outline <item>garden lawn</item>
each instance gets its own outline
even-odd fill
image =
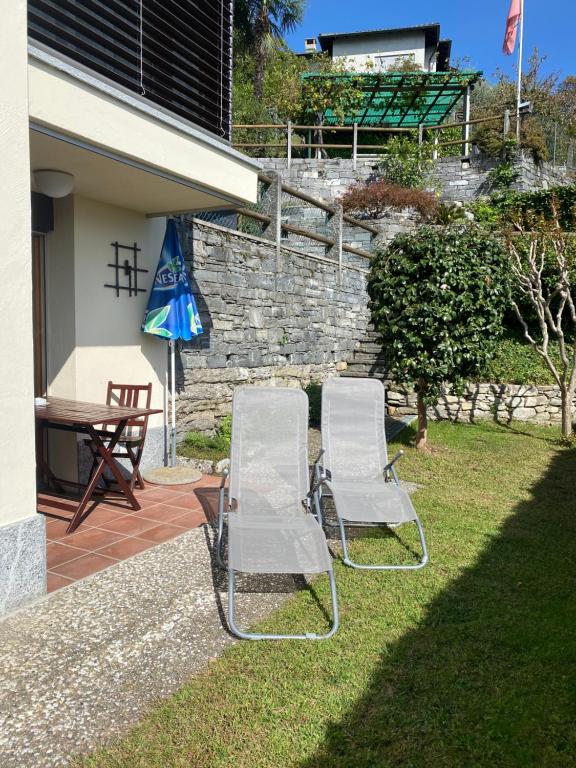
[[[85,760],[82,765],[103,767],[270,768],[378,768],[388,766],[547,766],[576,766],[576,450],[558,445],[556,430],[518,425],[453,425],[445,422],[430,425],[433,455],[421,454],[408,447],[399,471],[404,479],[422,484],[413,497],[428,536],[431,562],[422,572],[358,572],[336,564],[342,625],[335,638],[326,642],[240,642],[154,711],[120,743]],[[323,629],[326,625],[313,595],[329,608],[327,583],[322,576],[310,591],[301,591],[265,623],[266,628]],[[370,533],[352,542],[353,558],[370,562],[410,556],[393,536]],[[415,545],[417,537],[403,527],[397,534]],[[398,439],[411,437],[406,430]]]

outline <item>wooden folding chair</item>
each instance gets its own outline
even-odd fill
[[[145,488],[139,467],[142,456],[148,424],[148,416],[128,420],[125,430],[117,443],[116,448],[112,454],[114,458],[126,459],[130,461],[133,470],[129,486],[132,491],[137,483],[140,489]],[[141,408],[150,408],[152,392],[152,382],[145,385],[118,384],[108,381],[106,404],[128,407]],[[86,441],[93,455],[93,460],[90,477],[97,468],[99,456],[92,442]],[[103,424],[100,436],[104,435],[116,425]],[[103,477],[104,482],[109,486],[111,481]]]

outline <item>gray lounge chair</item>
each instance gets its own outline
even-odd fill
[[[324,533],[311,509],[308,467],[308,397],[299,389],[245,386],[235,389],[233,405],[231,455],[228,492],[225,487],[226,478],[221,482],[217,547],[218,560],[222,565],[222,545],[225,521],[228,528],[228,617],[230,630],[242,639],[327,639],[336,633],[339,622],[336,589],[332,563]],[[239,573],[310,574],[327,572],[330,580],[333,617],[332,628],[325,634],[259,634],[244,632],[237,627],[235,619],[235,574]]]
[[[404,453],[400,452],[388,463],[385,429],[385,397],[383,384],[376,379],[344,378],[334,377],[325,382],[322,389],[322,452],[315,466],[314,497],[315,508],[319,521],[323,521],[322,495],[324,487],[333,497],[342,544],[344,562],[351,567],[372,570],[412,570],[421,568],[429,561],[423,529],[407,491],[401,488],[394,464]],[[356,563],[349,556],[346,534],[346,527],[396,526],[413,522],[418,529],[422,550],[422,557],[418,563],[402,565],[389,564],[367,565]]]

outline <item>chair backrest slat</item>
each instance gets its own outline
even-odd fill
[[[108,381],[107,396],[106,401],[107,405],[115,405],[124,407],[141,408],[150,408],[152,393],[152,382],[145,385],[121,384]],[[138,429],[138,437],[144,440],[146,433],[148,421],[148,416],[132,419],[127,423],[127,427],[131,428],[131,433]],[[102,426],[106,429],[109,425],[106,424]]]
[[[385,394],[383,384],[375,379],[364,379],[349,377],[333,377],[325,382],[322,389],[322,411],[321,424],[322,430],[323,464],[331,473],[335,480],[375,479],[381,476],[387,461],[387,452],[385,428]]]
[[[309,488],[308,465],[308,398],[302,390],[290,388],[246,386],[235,389],[233,402],[231,459],[230,472],[230,497],[237,500],[239,513],[246,516],[282,516],[300,513],[299,502],[306,498]]]

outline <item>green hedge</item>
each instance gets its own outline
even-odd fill
[[[479,222],[495,225],[506,224],[519,218],[524,220],[525,225],[530,228],[530,217],[537,216],[542,216],[547,219],[552,218],[552,201],[556,200],[559,210],[560,224],[565,231],[576,231],[576,184],[556,187],[545,190],[538,190],[530,192],[496,192],[487,199],[480,199],[472,203],[470,207]]]
[[[515,338],[505,338],[499,342],[492,360],[488,364],[481,380],[497,383],[548,385],[555,383],[551,373],[540,357],[529,344]],[[552,356],[558,359],[557,348],[551,346]]]

